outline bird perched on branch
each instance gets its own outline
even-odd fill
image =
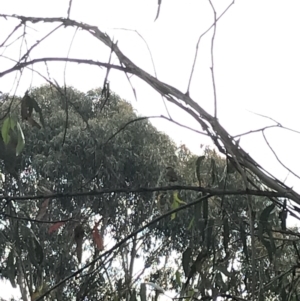
[[[174,182],[178,181],[178,177],[176,173],[173,168],[174,167],[170,167],[170,166],[166,168],[166,177],[169,183],[170,182]]]

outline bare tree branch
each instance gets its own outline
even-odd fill
[[[12,31],[2,43],[1,45],[0,43],[0,48],[4,46],[5,44],[14,33],[23,25],[23,22],[20,22]]]
[[[67,17],[69,20],[71,11],[72,5],[72,1],[74,0],[69,0],[69,4],[67,13]]]
[[[212,25],[205,31],[200,35],[196,45],[196,50],[193,63],[191,72],[188,84],[187,90],[187,94],[189,94],[189,92],[193,75],[197,59],[199,46],[201,40],[204,35],[208,32],[215,26],[216,22],[218,22],[224,14],[228,11],[230,7],[234,4],[235,0],[233,0],[229,5],[220,15]]]
[[[149,53],[151,60],[155,77],[157,78],[157,74],[155,65],[152,53],[148,44],[144,37],[136,30],[129,29],[123,28],[114,28],[118,30],[131,31],[135,32],[144,42],[145,43]],[[172,119],[170,114],[166,103],[162,95],[162,100],[164,104],[166,111],[170,119]]]
[[[271,151],[274,155],[278,162],[287,170],[292,174],[299,179],[300,179],[300,177],[294,172],[289,168],[281,161],[276,153],[272,147],[267,139],[265,134],[263,130],[262,133],[262,134],[265,141]]]
[[[25,67],[38,63],[43,62],[51,62],[49,61],[56,62],[71,62],[75,63],[82,64],[94,65],[100,67],[111,68],[122,71],[129,72],[127,68],[116,65],[113,65],[105,63],[98,62],[91,60],[80,59],[62,58],[52,58],[51,57],[47,58],[33,59],[33,60],[21,63],[18,63],[13,67],[2,72],[0,72],[0,77],[4,77],[3,76],[13,72],[18,71]]]
[[[37,41],[36,42],[36,43],[32,45],[24,55],[20,58],[19,62],[20,62],[27,59],[29,56],[32,50],[40,44],[52,34],[58,30],[58,29],[62,27],[61,23],[60,25],[59,25],[55,28],[52,30],[41,39]]]
[[[186,94],[184,94],[177,89],[160,81],[137,66],[123,54],[117,45],[113,43],[109,36],[101,31],[96,27],[68,19],[60,18],[42,18],[2,15],[0,17],[7,17],[19,19],[24,22],[33,22],[31,23],[44,22],[50,23],[59,22],[66,26],[77,26],[86,31],[101,41],[110,48],[114,45],[114,51],[124,67],[114,66],[102,63],[97,63],[91,60],[91,64],[114,68],[123,71],[131,73],[142,79],[162,95],[164,95],[168,100],[172,101],[178,106],[191,114],[201,125],[214,142],[221,153],[227,153],[233,158],[240,162],[248,169],[258,176],[265,185],[274,190],[284,194],[298,204],[300,204],[300,195],[273,176],[269,176],[264,172],[262,167],[257,164],[242,148],[236,146],[232,138],[216,119],[209,114]],[[21,64],[21,66],[16,66],[1,73],[0,76],[20,69],[25,66]],[[185,105],[181,105],[181,100]],[[37,62],[35,59],[31,62]],[[81,60],[86,63],[86,60]]]
[[[244,189],[234,190],[214,189],[196,186],[176,185],[171,186],[148,187],[128,188],[115,188],[96,190],[86,191],[84,192],[68,193],[42,194],[38,195],[16,196],[0,196],[0,200],[11,200],[18,201],[33,200],[51,198],[70,198],[84,196],[97,196],[106,194],[117,193],[139,193],[159,191],[164,191],[185,190],[192,191],[201,192],[209,194],[213,196],[232,195],[251,195],[256,196],[275,197],[279,198],[282,197],[289,198],[290,193],[288,192],[265,191],[261,190]]]
[[[211,40],[211,72],[213,88],[214,98],[214,117],[217,118],[217,105],[216,86],[215,82],[214,65],[214,43],[216,32],[217,19],[216,15],[216,11],[213,4],[211,0],[209,0],[209,2],[212,8],[214,16],[214,22],[213,29],[214,27],[213,34]]]

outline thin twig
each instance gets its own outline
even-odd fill
[[[4,46],[5,44],[14,33],[23,25],[23,22],[20,22],[12,31],[3,42],[0,46],[0,48]]]
[[[72,1],[74,0],[69,0],[69,4],[67,13],[67,17],[69,20],[71,11],[72,5]]]
[[[130,31],[134,32],[142,39],[146,46],[148,50],[151,60],[154,73],[154,74],[157,79],[157,73],[153,57],[151,50],[145,38],[136,30],[129,29],[123,28],[114,28],[114,30],[119,30]],[[161,96],[167,113],[170,119],[172,119],[172,118],[169,112],[167,105],[163,96]]]
[[[250,110],[246,110],[249,112],[255,115],[268,119],[274,122],[279,126],[281,127],[282,126],[281,123],[280,123],[274,119],[268,116],[258,113],[254,112]]]
[[[214,142],[219,151],[224,154],[232,152],[245,167],[256,175],[261,181],[265,185],[271,189],[285,195],[298,204],[300,204],[300,195],[295,191],[268,173],[240,147],[236,147],[232,138],[229,134],[215,118],[208,113],[196,102],[187,94],[183,93],[174,87],[162,82],[155,78],[135,64],[116,46],[114,50],[118,58],[126,68],[113,66],[116,69],[133,74],[141,79],[170,101],[175,103],[179,107],[190,114],[202,127],[208,134]],[[60,22],[66,27],[71,26],[76,26],[89,33],[108,47],[111,47],[112,41],[110,37],[95,26],[93,26],[73,20],[56,17],[52,18],[42,18],[13,15],[0,14],[0,17],[7,18],[13,18],[18,19],[24,22],[39,23],[37,22],[49,23]],[[20,69],[25,66],[21,64],[18,68],[13,68],[0,73],[0,76]],[[105,64],[99,63],[103,66]],[[94,65],[97,65],[92,61]]]
[[[213,4],[211,0],[209,0],[209,2],[212,8],[214,16],[214,24],[213,29],[214,27],[213,34],[211,40],[211,72],[213,88],[214,98],[214,117],[217,118],[217,103],[216,86],[215,82],[214,65],[214,44],[216,32],[217,18],[216,11]]]
[[[198,50],[201,39],[206,33],[210,31],[210,29],[214,27],[214,26],[222,17],[229,9],[233,4],[234,4],[235,0],[233,0],[229,6],[225,9],[211,26],[199,36],[196,46],[196,50],[193,63],[191,72],[189,80],[187,89],[187,93],[189,93],[191,83],[195,67],[197,59],[198,54]]]
[[[112,28],[115,30],[122,30],[127,31],[134,32],[142,39],[146,46],[150,56],[151,60],[154,73],[156,78],[157,78],[157,73],[153,57],[151,50],[145,38],[136,30],[124,28]]]
[[[231,195],[250,195],[254,196],[277,197],[277,198],[284,197],[289,198],[289,194],[287,192],[265,191],[261,190],[245,189],[232,190],[214,189],[196,186],[180,185],[171,185],[169,186],[150,187],[126,188],[115,188],[95,190],[90,190],[82,192],[66,193],[44,194],[36,195],[16,196],[12,196],[4,195],[0,196],[0,200],[10,200],[19,201],[32,200],[52,198],[68,198],[86,196],[97,196],[114,193],[114,194],[123,193],[127,194],[130,193],[143,193],[147,192],[151,193],[155,191],[164,191],[185,190],[190,191],[201,192],[209,194],[214,196]]]
[[[36,42],[36,43],[31,46],[27,51],[20,59],[18,63],[19,63],[28,57],[32,50],[36,47],[43,41],[56,31],[61,27],[64,25],[61,24],[59,25],[55,28],[52,30],[41,39],[37,41]]]
[[[252,130],[239,134],[233,136],[231,137],[236,138],[244,136],[251,134],[260,132],[270,128],[277,128],[281,126],[278,125],[273,125],[269,126],[266,126],[262,128],[254,130]]]
[[[111,68],[122,71],[129,72],[131,71],[128,68],[119,66],[120,65],[115,65],[104,63],[99,62],[91,60],[81,59],[63,58],[45,57],[47,58],[34,59],[30,61],[24,62],[22,62],[17,65],[2,72],[0,72],[0,77],[4,77],[3,76],[13,72],[18,71],[27,66],[42,62],[50,62],[48,61],[57,62],[67,62],[65,61],[81,64],[85,64],[92,65],[100,67]]]
[[[292,174],[299,179],[300,179],[300,176],[299,176],[289,168],[281,161],[276,153],[270,144],[265,135],[264,131],[262,131],[262,134],[266,143],[271,151],[274,155],[278,162],[287,170]]]

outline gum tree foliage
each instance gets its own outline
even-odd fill
[[[113,244],[153,218],[197,200],[198,204],[167,216],[133,237],[106,257],[98,260],[82,272],[78,278],[72,277],[56,290],[51,290],[52,298],[66,300],[76,295],[79,301],[86,297],[93,300],[135,300],[137,289],[141,283],[140,298],[146,300],[145,291],[141,282],[149,280],[162,288],[180,290],[182,299],[215,300],[219,297],[229,300],[298,300],[299,232],[295,229],[286,229],[286,214],[300,213],[300,194],[262,168],[220,123],[214,78],[213,49],[217,21],[233,6],[234,0],[222,11],[216,10],[212,1],[208,1],[213,11],[214,21],[199,37],[190,79],[192,79],[196,63],[200,39],[209,32],[213,31],[210,50],[212,63],[211,68],[215,102],[213,115],[206,111],[199,100],[190,96],[191,80],[185,93],[161,81],[136,65],[110,36],[94,25],[82,23],[70,17],[72,1],[69,1],[67,16],[51,18],[16,15],[0,15],[7,23],[16,20],[19,24],[12,24],[10,33],[1,46],[6,49],[22,37],[21,46],[27,37],[27,25],[39,32],[39,24],[49,23],[54,29],[42,38],[37,38],[24,52],[22,45],[11,67],[0,72],[0,77],[45,63],[58,61],[91,65],[113,69],[141,79],[166,99],[198,122],[198,130],[209,136],[220,153],[226,157],[226,162],[208,148],[202,154],[202,160],[196,157],[183,147],[177,149],[166,136],[159,133],[145,121],[132,124],[108,142],[109,137],[128,119],[136,117],[128,104],[116,101],[115,95],[106,103],[100,96],[100,91],[92,91],[86,95],[70,89],[36,89],[30,92],[40,103],[45,121],[45,128],[41,130],[22,124],[27,142],[22,156],[15,158],[16,143],[0,144],[0,157],[5,166],[6,176],[2,188],[4,195],[32,194],[46,191],[65,192],[79,192],[94,189],[164,185],[163,171],[167,165],[174,165],[181,185],[194,185],[213,189],[208,199],[202,194],[181,189],[160,193],[112,193],[99,197],[79,197],[27,202],[3,200],[2,214],[5,219],[0,240],[3,262],[2,276],[8,278],[13,285],[18,281],[24,301],[28,287],[32,300],[78,268],[75,253],[80,259],[81,246],[90,251],[91,257],[82,259],[87,263],[99,253],[91,242],[91,230],[96,224]],[[106,45],[120,64],[103,63],[103,57],[92,60],[64,57],[36,57],[33,51],[58,28],[68,34],[65,28],[81,29],[94,39]],[[45,220],[60,220],[71,217],[73,218],[51,234]],[[73,235],[79,223],[84,227],[85,237],[80,229],[75,249]],[[19,103],[9,106],[6,101],[7,113],[15,114]],[[43,223],[30,222],[23,219],[42,216]],[[156,18],[160,17],[160,9],[165,3],[159,0]],[[236,192],[242,189],[240,194],[226,194],[230,188]],[[18,173],[25,169],[24,179],[18,179]],[[197,287],[197,291],[190,290],[192,282]],[[134,274],[138,266],[140,273]],[[22,34],[15,38],[22,29]],[[277,127],[284,128],[280,123]]]
[[[164,271],[158,270],[150,279],[154,282],[159,282],[185,296],[202,298],[212,298],[220,296],[231,299],[235,296],[246,296],[252,293],[253,270],[260,287],[255,287],[256,294],[263,300],[287,300],[287,295],[297,299],[297,291],[295,287],[298,277],[297,272],[298,260],[299,240],[299,232],[297,228],[286,229],[286,212],[276,209],[272,202],[273,198],[251,196],[253,210],[252,214],[255,230],[255,267],[251,261],[253,249],[250,243],[250,218],[248,212],[247,196],[230,196],[222,195],[209,198],[186,210],[179,212],[173,221],[163,220],[155,231],[163,231],[166,236],[171,238],[172,248],[180,253],[176,258],[174,268],[168,267],[169,279],[164,283]],[[219,189],[237,190],[243,187],[242,179],[225,160],[209,149],[204,149],[205,158],[200,163],[201,186]],[[196,175],[197,157],[191,154],[184,147],[179,154],[179,157],[184,164],[183,172],[185,176],[185,181],[194,185],[200,184]],[[187,202],[193,201],[203,195],[184,191],[180,195],[181,199]],[[249,179],[259,188],[260,181],[253,177]]]
[[[258,281],[267,287],[260,287],[259,296],[287,296],[297,280],[297,275],[292,273],[283,274],[295,265],[297,259],[291,256],[299,244],[295,237],[282,237],[286,228],[280,220],[282,212],[274,208],[266,197],[252,197],[256,239],[255,252],[257,257],[254,270],[251,265],[250,224],[246,196],[231,196],[221,195],[206,199],[191,207],[163,219],[135,237],[108,258],[93,265],[80,280],[67,282],[52,292],[51,297],[60,300],[70,300],[75,295],[79,301],[85,297],[100,300],[111,299],[128,300],[140,294],[140,283],[145,279],[167,290],[184,291],[184,295],[205,296],[211,293],[217,295],[235,295],[250,294],[252,287],[252,271],[255,270]],[[178,176],[178,184],[220,189],[242,189],[242,179],[224,159],[208,148],[204,148],[200,157],[193,154],[183,145],[177,148],[166,135],[159,133],[146,119],[127,124],[138,117],[129,104],[113,94],[107,101],[102,97],[100,89],[82,93],[72,88],[58,90],[48,86],[32,89],[30,94],[40,105],[45,121],[45,127],[41,129],[22,123],[27,144],[20,156],[1,157],[5,180],[2,184],[3,191],[12,195],[37,194],[41,192],[68,193],[104,188],[153,187],[168,184],[164,176],[166,166],[173,166]],[[5,216],[0,244],[3,259],[1,277],[8,278],[13,286],[19,284],[24,296],[27,288],[33,299],[53,285],[63,279],[78,267],[74,237],[74,229],[79,221],[84,227],[84,262],[90,262],[99,252],[92,241],[92,231],[95,221],[99,221],[99,228],[106,244],[117,242],[153,218],[203,197],[203,194],[186,190],[132,194],[113,193],[99,196],[64,197],[50,200],[48,205],[39,223],[20,219],[37,219],[46,200],[14,201],[6,203]],[[73,218],[53,233],[49,233],[50,221],[67,220]],[[11,115],[17,114],[19,100],[15,100],[10,110]],[[259,187],[260,182],[253,177],[252,182]],[[19,172],[19,181],[12,177]],[[199,292],[191,290],[195,284]],[[4,110],[9,102],[2,104]],[[185,287],[186,278],[190,280]]]
[[[200,159],[183,146],[177,148],[166,135],[159,133],[147,120],[139,120],[124,127],[128,122],[137,118],[130,105],[113,94],[105,104],[100,89],[82,93],[72,88],[57,91],[47,85],[31,90],[31,95],[39,102],[45,121],[45,128],[39,129],[22,122],[27,143],[21,155],[14,160],[3,159],[2,171],[6,174],[2,189],[15,195],[38,194],[41,190],[59,193],[77,192],[93,189],[129,187],[152,187],[168,184],[164,176],[166,166],[172,165],[179,176],[178,184],[223,189],[242,189],[242,178],[214,151],[204,147]],[[168,290],[183,291],[186,279],[190,278],[185,289],[186,295],[205,296],[212,292],[219,295],[235,295],[248,294],[251,290],[251,257],[249,220],[246,196],[221,196],[206,199],[194,206],[163,219],[132,239],[104,262],[97,262],[80,281],[68,282],[52,292],[51,297],[66,301],[76,294],[78,301],[85,297],[100,300],[111,298],[118,300],[127,300],[136,296],[143,278]],[[99,226],[106,243],[118,241],[140,227],[146,222],[170,210],[201,198],[203,194],[186,190],[132,194],[113,193],[100,196],[65,197],[50,200],[46,213],[42,216],[41,223],[27,221],[19,218],[36,219],[45,200],[35,200],[6,203],[6,218],[1,238],[1,251],[4,259],[0,275],[9,279],[12,285],[20,284],[21,291],[28,289],[31,296],[36,296],[67,276],[78,267],[73,234],[77,222],[71,219],[53,233],[49,233],[50,224],[42,222],[65,220],[72,217],[84,226],[84,262],[89,262],[99,254],[92,240],[92,227],[100,219]],[[292,241],[282,237],[283,226],[279,218],[281,212],[270,206],[271,201],[264,197],[253,197],[255,211],[253,213],[256,230],[256,253],[259,258],[255,263],[256,276],[260,283],[268,284],[266,290],[260,289],[259,296],[286,296],[297,278],[291,273],[280,276],[297,262],[290,255],[298,244],[297,240]],[[9,172],[5,172],[7,165],[20,175],[17,182]],[[12,115],[19,109],[16,101],[11,110]],[[198,288],[198,292],[192,291],[193,283]],[[260,182],[253,178],[253,183],[258,186]]]
[[[138,117],[129,103],[112,94],[104,105],[100,89],[82,93],[72,88],[67,89],[64,96],[58,91],[48,86],[32,89],[30,94],[40,104],[45,122],[45,128],[39,129],[23,122],[22,126],[26,140],[26,145],[21,155],[14,162],[14,171],[18,171],[22,180],[17,184],[10,174],[6,172],[5,192],[10,191],[13,195],[38,194],[46,190],[55,193],[81,192],[90,189],[140,187],[153,187],[164,181],[162,176],[167,165],[177,164],[176,148],[173,142],[164,134],[159,132],[145,119],[130,124],[109,141],[109,138],[128,122]],[[55,233],[48,234],[49,224],[22,221],[17,219],[7,219],[3,232],[6,238],[2,237],[2,254],[10,252],[12,260],[8,263],[14,267],[3,265],[2,276],[10,278],[14,282],[18,282],[12,269],[16,269],[19,260],[24,269],[23,277],[27,279],[32,294],[41,280],[37,275],[43,274],[43,282],[50,286],[64,278],[77,268],[77,261],[74,248],[73,231],[76,223],[72,221],[68,222]],[[107,243],[112,240],[116,242],[140,226],[151,217],[156,198],[151,193],[133,194],[111,194],[94,197],[59,198],[51,200],[43,221],[64,220],[72,217],[80,221],[84,226],[86,234],[86,247],[89,252],[88,262],[97,252],[94,248],[91,232],[95,221],[100,221],[101,231],[109,237]],[[33,201],[9,202],[10,214],[34,219],[43,205],[44,200]],[[23,236],[29,226],[40,245],[42,260],[30,259],[30,253],[34,251]],[[107,281],[97,273],[89,276],[94,278],[96,283],[89,283],[88,291],[93,295],[93,286],[98,294],[107,289]],[[80,285],[70,284],[67,289],[62,286],[55,294],[64,300],[80,291]],[[118,270],[114,267],[110,267],[107,275],[112,275],[110,293],[114,293],[116,280]],[[151,249],[152,242],[150,234],[144,233],[141,250]],[[19,110],[17,99],[11,109],[11,115]],[[10,162],[4,160],[3,170],[5,165]]]

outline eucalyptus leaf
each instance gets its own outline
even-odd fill
[[[187,230],[191,230],[193,228],[191,227],[195,227],[194,226],[195,217],[193,217],[190,222],[188,226]]]
[[[181,286],[181,275],[178,269],[175,274],[176,279],[176,283],[180,286]]]
[[[16,288],[17,286],[15,280],[16,275],[15,270],[14,257],[14,253],[13,249],[11,249],[7,258],[7,274],[10,282],[13,288]]]
[[[25,138],[21,127],[18,121],[17,123],[17,132],[18,136],[17,134],[18,139],[16,150],[16,155],[18,156],[22,151],[25,145]]]
[[[9,134],[11,127],[12,129],[11,124],[12,126],[12,121],[10,117],[6,117],[6,118],[3,123],[2,125],[1,132],[3,140],[3,142],[7,145],[9,143],[10,139],[10,132]]]
[[[179,203],[177,202],[175,198],[174,197],[171,207],[172,211],[173,210],[178,208],[179,207]],[[171,216],[171,220],[174,220],[176,217],[176,213],[172,213]]]
[[[243,246],[243,252],[246,258],[247,262],[249,262],[249,257],[248,253],[247,240],[245,228],[244,221],[242,220],[240,220],[239,224],[240,228],[239,226],[240,232],[240,236]]]
[[[229,225],[228,218],[224,218],[223,221],[223,242],[225,251],[227,252],[229,240]]]
[[[206,246],[208,250],[214,245],[214,238],[212,234],[213,232],[214,223],[214,219],[209,219],[207,224],[206,233]]]
[[[184,272],[186,277],[188,277],[190,270],[190,266],[192,253],[192,249],[189,247],[183,252],[182,257],[182,264]]]
[[[200,187],[201,185],[201,164],[202,162],[205,158],[205,156],[200,156],[197,158],[196,165],[196,173],[199,185]]]

